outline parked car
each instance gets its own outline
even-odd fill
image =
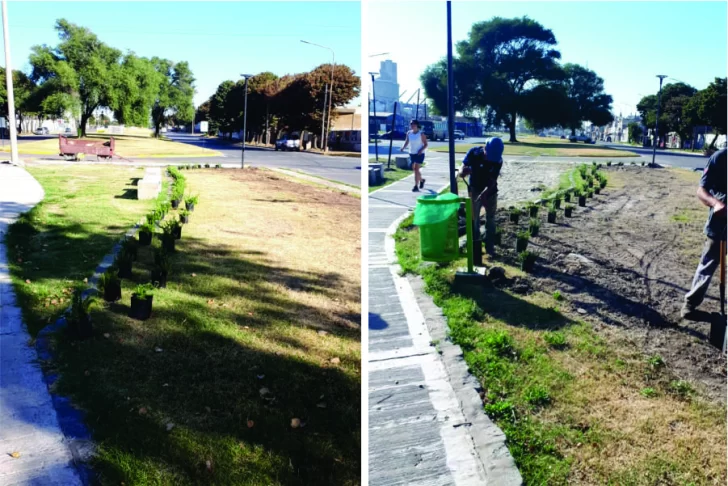
[[[69,135],[67,134],[72,134],[73,132],[71,128],[67,127],[64,131],[64,134]]]
[[[275,151],[281,150],[285,151],[292,150],[301,151],[300,136],[296,134],[292,134],[290,135],[284,135],[279,139],[275,143]]]
[[[34,134],[39,135],[45,135],[49,134],[49,129],[46,127],[40,127],[35,130],[34,129]]]
[[[465,134],[463,131],[459,130],[454,130],[454,137],[457,141],[457,139],[464,140],[465,138]]]
[[[587,141],[591,140],[589,136],[583,135],[575,135],[577,136],[571,135],[573,136],[569,136],[569,141],[573,143],[580,142],[590,143]]]

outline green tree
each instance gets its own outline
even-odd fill
[[[683,107],[683,116],[691,126],[704,125],[712,126],[715,135],[726,134],[728,114],[728,94],[726,78],[717,78],[706,88],[696,93]],[[713,148],[718,137],[714,137],[709,148]]]
[[[659,137],[663,137],[668,133],[672,132],[685,133],[686,127],[681,127],[682,119],[682,108],[690,98],[694,96],[696,92],[695,88],[684,83],[679,82],[667,84],[663,87],[660,102]],[[654,129],[657,115],[657,107],[658,95],[650,95],[642,98],[637,105],[637,109],[642,119],[642,122],[646,127]],[[692,133],[692,127],[688,130]]]
[[[567,126],[571,129],[572,135],[575,135],[576,129],[580,128],[585,121],[589,121],[598,126],[605,125],[613,120],[611,109],[612,97],[604,92],[603,80],[595,72],[577,64],[570,63],[563,66],[564,76],[563,83],[566,88],[570,114]]]
[[[533,98],[532,88],[540,82],[559,80],[564,75],[557,62],[561,55],[555,48],[557,42],[553,32],[528,17],[508,19],[496,17],[488,21],[478,22],[473,25],[467,39],[457,44],[457,59],[454,63],[455,90],[455,102],[461,109],[484,110],[489,106],[496,112],[495,121],[505,123],[509,129],[511,142],[517,142],[515,129],[517,118],[527,106],[525,100]],[[432,99],[440,112],[447,102],[443,99],[447,78],[444,74],[444,60],[423,72],[422,80],[427,96]]]
[[[226,80],[219,85],[215,93],[209,100],[210,131],[216,132],[220,131],[223,135],[227,134],[231,135],[234,129],[236,120],[235,107],[228,106],[230,99],[229,95],[235,85],[234,81]]]
[[[159,87],[152,108],[152,122],[155,130],[154,135],[158,138],[163,124],[172,117],[179,122],[184,123],[193,121],[195,112],[193,102],[195,80],[187,62],[176,62],[155,57],[150,60],[159,75]]]
[[[119,63],[121,52],[103,43],[89,29],[75,25],[62,18],[55,23],[61,42],[55,47],[43,46],[33,46],[29,61],[32,67],[32,80],[43,85],[47,101],[44,101],[45,109],[52,111],[67,109],[80,113],[80,129],[85,136],[87,120],[98,107],[112,107],[117,105],[118,99],[117,81],[121,67]]]
[[[129,53],[123,59],[119,76],[117,80],[119,93],[113,108],[115,118],[121,124],[143,127],[148,127],[150,116],[163,81],[162,75],[155,69],[155,65],[148,59],[137,56],[133,53]]]
[[[537,131],[548,128],[555,127],[566,127],[570,125],[572,118],[572,112],[569,98],[567,92],[566,86],[562,84],[553,83],[539,85],[524,93],[523,98],[523,105],[521,113],[528,125]]]
[[[639,123],[635,122],[628,123],[628,138],[630,143],[639,143],[641,140],[643,132],[641,127]]]
[[[18,125],[18,133],[22,133],[24,119],[29,116],[38,115],[41,110],[38,102],[37,91],[37,86],[30,77],[23,72],[18,70],[13,70],[13,90],[16,118]],[[5,69],[3,67],[0,76],[0,115],[7,120],[8,114],[8,109],[6,79]]]

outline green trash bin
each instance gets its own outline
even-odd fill
[[[422,261],[439,262],[448,262],[459,258],[458,211],[460,204],[460,199],[458,195],[448,193],[438,196],[430,195],[418,197],[413,223],[420,229],[420,251]]]

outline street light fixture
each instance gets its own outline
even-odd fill
[[[374,137],[375,143],[375,159],[378,163],[378,124],[376,112],[376,107],[375,84],[375,80],[374,76],[379,73],[375,72],[369,72],[372,80],[372,95],[373,101],[372,105],[374,122],[375,122],[375,127],[377,127],[377,132]]]
[[[321,45],[304,40],[300,42],[311,45],[331,51],[332,55],[331,78],[328,110],[327,121],[327,127],[326,136],[324,140],[324,151],[328,151],[328,141],[331,122],[331,110],[333,94],[333,90],[335,59],[335,54],[332,48]]]
[[[241,74],[240,76],[244,78],[244,102],[243,125],[241,137],[242,142],[241,165],[241,169],[244,169],[245,150],[246,138],[247,105],[248,83],[249,78],[254,75],[248,74]]]
[[[7,2],[4,0],[2,2],[2,13],[3,31],[5,54],[6,84],[8,111],[7,116],[11,150],[11,157],[10,162],[15,165],[22,164],[19,158],[17,140],[17,127],[16,123],[12,73],[11,60],[11,56],[9,40],[8,20],[7,9]]]
[[[653,152],[652,161],[650,165],[652,167],[656,166],[655,160],[656,156],[656,151],[657,143],[659,143],[659,124],[660,108],[661,92],[663,81],[663,79],[669,77],[666,75],[657,75],[660,81],[660,84],[658,93],[657,114],[656,113],[655,135],[653,145]]]

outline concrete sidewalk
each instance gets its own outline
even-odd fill
[[[485,415],[474,388],[467,391],[473,394],[466,398],[453,388],[453,371],[432,345],[427,323],[418,303],[418,297],[405,277],[400,276],[391,235],[422,194],[435,193],[449,184],[447,155],[427,154],[427,165],[422,171],[427,184],[422,192],[412,193],[413,177],[408,177],[369,195],[369,421],[369,484],[373,486],[386,485],[520,485],[520,476],[505,447],[503,433],[494,425],[486,430],[473,430],[474,422],[466,418],[467,412],[473,412],[492,425]],[[488,448],[501,451],[497,463],[482,453],[482,441],[488,442]],[[472,395],[478,403],[473,408]],[[464,386],[455,387],[462,392]]]
[[[22,321],[21,312],[17,305],[9,274],[7,255],[4,239],[8,228],[21,214],[33,208],[44,196],[43,189],[29,173],[22,168],[0,163],[0,483],[4,486],[74,486],[83,484],[73,464],[73,457],[66,440],[60,428],[57,415],[38,363],[35,348],[29,344],[31,339]],[[14,458],[10,454],[18,452],[20,457]]]

